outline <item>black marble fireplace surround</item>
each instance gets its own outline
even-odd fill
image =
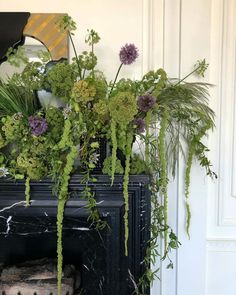
[[[81,273],[81,287],[84,295],[131,295],[134,290],[133,280],[137,281],[144,271],[143,261],[149,236],[150,214],[150,197],[148,189],[148,176],[131,176],[129,188],[130,203],[129,216],[129,257],[124,256],[124,229],[123,222],[124,204],[122,190],[122,177],[116,177],[114,184],[111,188],[109,177],[102,175],[96,175],[97,182],[92,184],[99,210],[103,220],[107,221],[109,228],[99,232],[87,221],[88,213],[86,206],[86,201],[80,196],[83,189],[81,182],[82,176],[76,175],[71,178],[70,189],[70,198],[66,205],[63,235],[63,242],[64,262],[74,264]],[[1,178],[0,183],[0,264],[13,265],[28,260],[32,260],[47,257],[52,258],[56,257],[56,223],[57,199],[51,193],[51,180],[40,181],[31,183],[31,198],[32,202],[30,207],[25,207],[24,198],[24,182],[20,181],[16,183]],[[150,294],[148,289],[145,294]]]

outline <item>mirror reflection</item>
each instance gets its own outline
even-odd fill
[[[25,43],[22,47],[24,48],[25,54],[28,58],[30,62],[40,61],[39,57],[39,53],[47,53],[48,51],[46,47],[39,41],[35,39],[30,37],[26,37],[25,39]],[[0,79],[4,81],[5,81],[15,73],[21,73],[26,65],[22,64],[18,67],[11,65],[8,61],[4,62],[3,62],[0,66]]]

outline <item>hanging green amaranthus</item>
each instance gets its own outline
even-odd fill
[[[26,205],[29,206],[30,204],[30,177],[27,177],[25,181],[25,193]]]
[[[189,145],[187,159],[185,171],[185,196],[186,218],[186,231],[189,238],[190,238],[190,233],[189,233],[191,218],[191,213],[189,201],[190,189],[189,191],[190,185],[190,177],[193,160],[193,157],[196,156],[200,161],[200,165],[206,168],[207,170],[207,174],[211,176],[212,177],[216,177],[216,175],[210,169],[210,164],[209,160],[205,157],[204,153],[205,151],[205,147],[200,141],[202,137],[206,135],[207,130],[208,130],[213,127],[212,122],[213,121],[208,121],[207,124],[200,129],[197,134],[193,135],[189,143]]]
[[[129,198],[128,189],[129,179],[130,165],[130,161],[132,150],[133,134],[128,132],[127,137],[126,150],[125,154],[126,158],[125,165],[125,170],[123,184],[123,192],[125,204],[124,222],[125,228],[125,255],[128,256],[128,245],[129,229],[128,222],[129,202]]]
[[[164,232],[164,237],[165,253],[167,250],[167,238],[168,232],[167,228],[168,228],[167,224],[168,220],[168,194],[167,189],[168,183],[167,162],[166,156],[165,137],[166,131],[168,124],[168,116],[169,118],[168,112],[166,108],[164,108],[163,113],[163,115],[160,124],[160,128],[158,140],[159,159],[160,163],[160,182],[159,180],[160,191],[163,196],[164,202],[164,224],[166,229]]]
[[[61,176],[61,183],[60,187],[58,204],[57,219],[57,275],[58,295],[61,295],[62,271],[63,260],[62,249],[62,238],[63,224],[64,210],[66,202],[69,196],[68,193],[68,189],[70,177],[74,164],[75,159],[77,156],[77,150],[76,146],[70,146],[70,151],[67,156],[66,160],[66,164],[64,168],[63,174]]]
[[[116,128],[116,124],[115,120],[112,120],[111,123],[111,133],[112,149],[112,160],[111,177],[111,183],[113,186],[114,178],[116,169],[116,165],[117,155],[116,157],[117,149],[117,145]]]

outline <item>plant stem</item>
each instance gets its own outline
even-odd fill
[[[82,78],[81,75],[81,69],[79,63],[79,61],[77,53],[73,39],[70,32],[69,33],[69,38],[71,42],[75,56],[77,65],[78,67],[80,80]]]
[[[109,94],[108,98],[109,98],[112,92],[116,82],[121,69],[123,65],[123,63],[121,63],[116,74],[114,81]]]
[[[180,84],[190,76],[196,72],[200,67],[199,65],[198,67],[191,72],[179,81],[175,84],[173,85],[176,86]]]

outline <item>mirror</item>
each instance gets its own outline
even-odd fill
[[[0,12],[0,41],[1,39],[0,48],[0,63],[6,61],[6,53],[8,48],[11,47],[16,48],[20,45],[24,44],[25,37],[31,37],[35,39],[40,41],[46,47],[50,53],[52,60],[68,59],[68,35],[66,31],[62,32],[60,29],[59,23],[62,17],[67,14],[55,13],[33,13],[33,14],[26,12]]]
[[[38,57],[38,51],[49,51],[52,60],[57,61],[63,59],[68,59],[69,54],[68,45],[68,34],[65,32],[61,32],[59,28],[59,20],[67,14],[55,13],[39,13],[19,12],[0,12],[0,41],[1,39],[0,48],[0,79],[7,80],[7,78],[17,72],[22,72],[24,65],[22,67],[18,68],[11,66],[6,60],[5,54],[9,47],[17,48],[17,46],[24,44],[25,50],[30,61],[36,61]],[[42,105],[50,103],[56,105],[59,103],[57,98],[54,97],[49,93],[45,91],[41,91],[37,94]]]
[[[33,61],[39,61],[38,53],[41,52],[48,52],[47,48],[39,41],[35,39],[30,37],[26,37],[25,40],[23,47],[25,51],[25,54],[28,58],[30,62]],[[24,68],[25,65],[23,64],[19,67],[12,66],[7,60],[0,65],[0,79],[4,81],[6,81],[8,77],[10,77],[15,73],[21,73]]]

